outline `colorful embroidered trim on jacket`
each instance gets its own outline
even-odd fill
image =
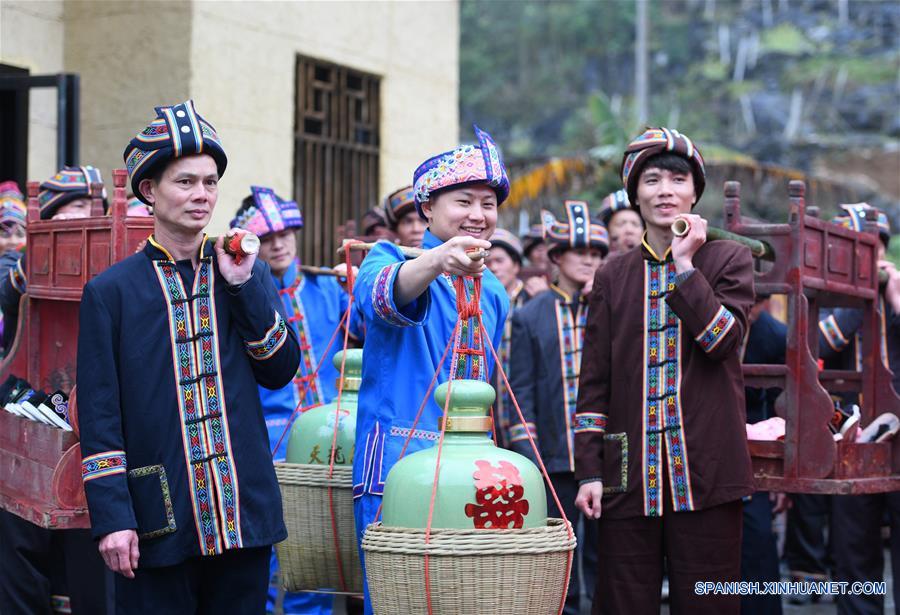
[[[576,434],[590,432],[605,433],[606,431],[608,416],[603,413],[598,413],[582,412],[575,415],[574,430]]]
[[[321,394],[321,385],[316,368],[318,363],[312,343],[304,307],[301,297],[301,293],[305,282],[305,276],[298,271],[297,279],[289,288],[278,290],[288,315],[288,321],[294,328],[298,336],[298,341],[301,354],[301,359],[294,377],[293,382],[296,388],[297,401],[303,403],[307,408],[324,403]],[[304,388],[306,391],[302,400],[298,399]]]
[[[523,427],[522,423],[511,425],[509,429],[509,439],[511,443],[514,442],[523,441],[528,439],[528,435],[530,434],[532,439],[537,443],[538,437],[535,424],[531,422],[526,422]]]
[[[128,472],[129,477],[137,478],[157,475],[159,479],[163,505],[166,513],[166,525],[162,527],[140,533],[138,538],[145,539],[154,538],[171,533],[175,532],[177,528],[170,490],[164,465],[158,464],[157,465],[145,466],[133,469]]]
[[[569,469],[574,472],[574,435],[573,420],[576,414],[580,369],[584,338],[584,330],[586,325],[588,313],[588,305],[580,301],[577,305],[577,314],[573,314],[572,306],[566,303],[563,298],[557,296],[555,304],[556,319],[560,358],[563,398],[563,407],[566,429],[566,440],[568,451]]]
[[[461,321],[450,361],[450,379],[464,379],[483,380],[488,376],[484,372],[485,355],[480,325],[477,316]],[[466,300],[470,300],[474,291],[474,281],[472,277],[465,276],[463,280]],[[443,279],[447,281],[455,298],[456,295],[456,287],[455,283],[459,276],[442,274]]]
[[[644,512],[646,516],[661,516],[663,512],[662,464],[664,455],[667,463],[674,511],[694,510],[687,452],[684,446],[685,440],[680,395],[681,367],[681,322],[665,301],[665,296],[675,288],[676,272],[674,262],[645,261],[645,331],[644,335],[645,355],[643,405],[644,410],[643,423],[644,444],[642,462],[643,466]]]
[[[266,360],[275,354],[282,346],[287,338],[286,326],[280,314],[275,310],[275,319],[271,328],[267,330],[263,338],[259,340],[251,342],[245,342],[246,351],[254,360]]]
[[[416,324],[399,312],[393,301],[393,286],[396,275],[403,261],[384,266],[377,275],[372,292],[372,300],[375,313],[384,321],[389,324],[400,327],[409,326]]]
[[[186,292],[173,260],[154,260],[157,277],[168,307],[174,375],[178,388],[178,402],[184,449],[196,529],[202,555],[213,555],[242,546],[238,479],[231,452],[231,444],[221,375],[219,369],[219,353],[212,256],[201,256],[190,297]]]
[[[509,389],[502,381],[499,374],[499,369],[495,369],[494,386],[497,393],[497,399],[494,410],[497,423],[497,432],[499,443],[503,445],[509,441],[510,436],[509,431],[513,420],[519,418],[512,415],[514,407]],[[512,330],[512,322],[515,311],[523,305],[527,296],[523,291],[524,283],[519,279],[516,287],[510,294],[510,310],[505,322],[500,346],[497,350],[504,373],[508,375],[510,371],[510,361]]]
[[[124,474],[126,471],[126,458],[124,450],[114,450],[87,456],[82,461],[82,478],[83,482],[117,474]]]
[[[694,338],[704,351],[708,353],[713,351],[725,337],[734,325],[735,321],[733,314],[722,305],[701,333]]]
[[[378,495],[382,495],[384,490],[384,483],[381,479],[383,460],[385,435],[381,430],[380,426],[377,422],[374,429],[367,436],[363,454],[364,464],[361,482],[353,485],[353,498],[357,498],[367,493]]]

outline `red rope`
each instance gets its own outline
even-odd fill
[[[515,409],[534,453],[540,469],[551,493],[554,502],[563,518],[567,523],[567,532],[570,539],[573,535],[573,528],[566,515],[547,471],[535,442],[532,437],[513,391],[503,368],[499,357],[490,338],[484,331],[484,324],[479,314],[479,320],[486,344],[490,349],[503,383],[509,393]],[[567,556],[567,562],[564,585],[567,589],[571,572],[572,562],[572,551],[568,551]],[[562,615],[565,603],[566,593],[564,590],[557,615]]]

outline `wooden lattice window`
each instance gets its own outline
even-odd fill
[[[295,147],[294,194],[303,212],[305,223],[300,235],[300,256],[306,264],[331,265],[336,261],[335,251],[338,246],[335,229],[349,219],[359,220],[364,212],[378,204],[380,91],[379,77],[324,61],[298,56],[296,68],[297,100]]]

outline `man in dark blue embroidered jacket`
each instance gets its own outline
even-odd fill
[[[264,612],[271,545],[287,537],[256,384],[276,388],[286,385],[296,373],[300,353],[294,331],[287,326],[267,266],[250,256],[240,261],[224,252],[222,237],[213,244],[203,233],[217,201],[217,184],[228,162],[214,128],[195,112],[192,101],[156,109],[158,118],[132,140],[124,153],[134,193],[154,209],[155,229],[144,250],[113,266],[86,285],[82,299],[78,356],[78,398],[84,480],[94,535],[107,566],[116,573],[116,609],[121,613],[163,612],[167,613]]]
[[[524,426],[517,417],[510,417],[510,448],[536,461],[528,436],[534,439],[566,516],[579,533],[576,557],[582,564],[573,564],[564,613],[570,615],[579,614],[580,586],[583,577],[586,592],[592,597],[596,572],[596,520],[586,518],[574,507],[579,485],[574,476],[574,422],[588,305],[585,287],[590,283],[608,251],[609,242],[606,227],[591,221],[587,203],[580,201],[565,201],[567,221],[560,223],[548,212],[544,212],[544,233],[550,259],[559,268],[556,283],[518,310],[513,317],[510,369],[510,383],[525,420]],[[562,516],[548,491],[548,516]]]

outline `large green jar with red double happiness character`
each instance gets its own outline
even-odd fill
[[[453,380],[450,388],[450,398],[431,528],[478,529],[513,529],[543,527],[547,525],[546,488],[539,470],[528,458],[514,452],[497,447],[489,435],[492,426],[488,411],[495,398],[494,388],[481,380]],[[413,453],[399,460],[390,471],[385,484],[382,515],[383,525],[390,527],[426,528],[437,462],[438,448],[436,444],[430,448]],[[435,401],[443,409],[448,391],[448,383],[443,383],[435,392]]]
[[[337,398],[328,404],[311,409],[303,413],[297,418],[292,426],[286,452],[287,463],[330,465],[331,449],[334,438],[335,422],[337,418],[338,431],[335,446],[335,465],[352,465],[355,439],[356,416],[358,401],[358,393],[361,381],[362,349],[350,349],[334,354],[333,363],[339,372],[343,356],[346,356],[342,391],[340,397],[340,410],[337,409]]]

